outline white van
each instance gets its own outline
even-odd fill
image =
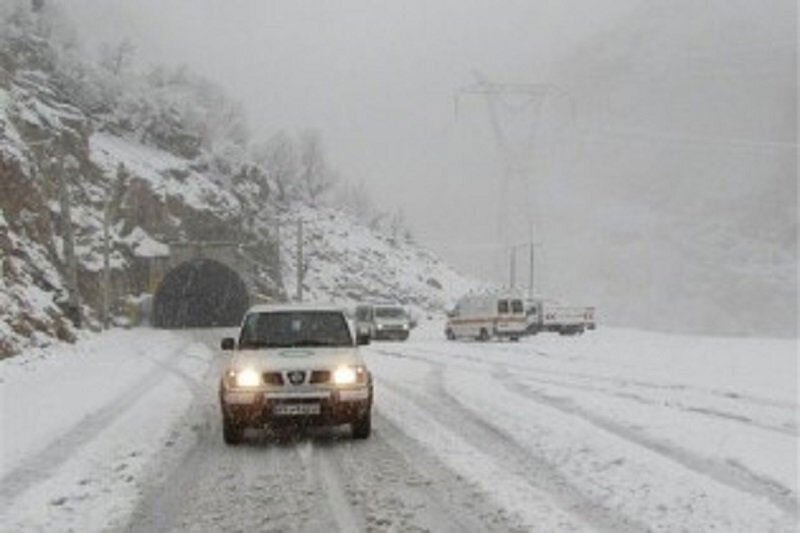
[[[448,319],[445,330],[446,337],[451,340],[469,338],[484,341],[494,338],[508,338],[512,341],[516,341],[525,334],[527,323],[523,298],[513,295],[467,295],[459,300],[455,307],[448,315]]]
[[[355,327],[359,335],[366,335],[373,339],[384,339],[404,341],[408,339],[411,330],[414,326],[414,322],[409,313],[403,306],[391,303],[385,304],[362,304],[357,306],[355,312]]]

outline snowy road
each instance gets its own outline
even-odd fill
[[[376,379],[374,433],[367,441],[351,441],[346,430],[320,430],[280,437],[254,431],[245,445],[229,448],[222,443],[216,384],[221,355],[215,348],[225,331],[115,331],[43,356],[26,356],[0,364],[1,423],[0,520],[3,530],[240,531],[507,531],[512,530],[559,531],[794,531],[797,524],[797,365],[794,341],[700,338],[608,329],[576,338],[541,336],[514,343],[452,343],[442,340],[438,324],[429,324],[405,343],[374,343],[363,350]]]

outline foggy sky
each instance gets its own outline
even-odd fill
[[[469,272],[489,276],[493,267],[486,257],[500,253],[490,245],[494,236],[493,194],[502,169],[484,102],[478,97],[463,98],[456,117],[453,98],[457,89],[473,82],[473,68],[496,82],[549,82],[552,66],[576,44],[616,24],[638,1],[628,0],[598,3],[573,0],[496,2],[462,0],[383,2],[358,1],[168,0],[64,0],[64,4],[81,29],[81,38],[91,51],[103,43],[129,38],[136,44],[138,60],[143,63],[186,64],[217,81],[245,105],[253,132],[267,135],[281,128],[293,131],[315,127],[322,131],[333,165],[351,182],[364,181],[378,204],[386,210],[401,207],[416,237]]]
[[[762,331],[797,334],[797,4],[792,0],[614,0],[487,1],[465,0],[374,2],[361,1],[169,0],[60,0],[77,22],[88,51],[130,37],[141,64],[185,64],[223,85],[245,108],[255,135],[319,128],[334,167],[351,182],[364,181],[382,209],[402,208],[416,237],[463,271],[487,279],[507,281],[509,256],[502,243],[536,240],[536,292],[568,302],[595,304],[612,323],[686,331]],[[547,101],[538,114],[529,97],[506,97],[495,101],[501,128],[518,160],[501,157],[483,97],[461,95],[456,113],[453,99],[458,89],[474,83],[474,70],[496,83],[554,83],[564,93]],[[507,184],[502,219],[495,215],[505,170],[514,174]],[[517,281],[526,282],[527,252],[520,248]]]

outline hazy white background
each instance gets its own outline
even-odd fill
[[[505,280],[508,254],[499,244],[495,207],[504,169],[482,98],[462,95],[456,115],[453,101],[458,88],[474,83],[473,69],[495,82],[554,83],[567,95],[547,101],[537,121],[525,98],[506,98],[498,108],[514,146],[527,154],[525,179],[511,182],[504,240],[528,239],[528,220],[535,222],[537,292],[581,303],[595,303],[616,322],[692,330],[741,331],[740,324],[777,332],[796,331],[797,157],[796,2],[789,0],[633,1],[405,1],[401,2],[217,0],[61,0],[78,23],[88,48],[130,37],[141,63],[186,64],[215,80],[245,104],[254,133],[317,128],[323,133],[331,161],[349,181],[364,181],[383,208],[402,208],[417,238],[472,274]]]

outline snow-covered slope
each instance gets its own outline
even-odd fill
[[[468,291],[480,288],[485,284],[463,276],[432,253],[402,238],[394,238],[381,232],[374,231],[358,223],[352,216],[335,209],[294,205],[290,211],[279,216],[281,227],[281,238],[282,275],[289,293],[295,294],[297,286],[296,240],[299,220],[303,222],[303,237],[306,271],[303,284],[307,299],[344,302],[373,301],[393,301],[429,311],[442,310]]]

